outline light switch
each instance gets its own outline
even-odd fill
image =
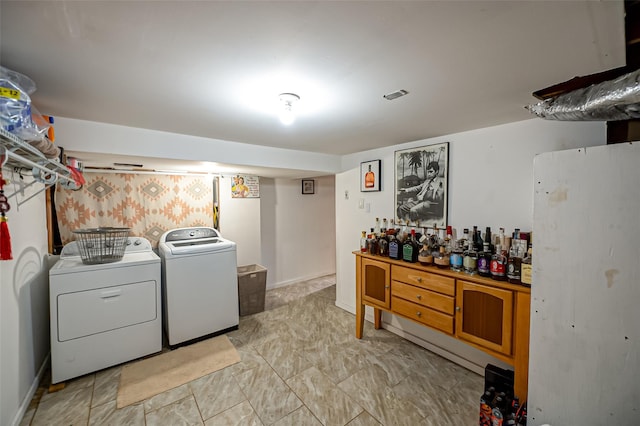
[[[370,203],[366,203],[365,206],[365,210],[368,214],[370,211]]]
[[[349,194],[348,190],[345,190],[344,192],[344,196],[345,200],[348,200],[349,198]]]
[[[365,200],[361,198],[360,200],[359,198],[359,209],[364,209],[364,204],[365,204],[364,202]]]

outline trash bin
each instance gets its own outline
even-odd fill
[[[264,311],[265,305],[266,277],[267,269],[259,264],[251,264],[237,267],[238,281],[239,311],[239,315],[242,316],[253,314]]]

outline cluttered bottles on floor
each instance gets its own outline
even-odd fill
[[[427,266],[434,265],[439,268],[462,272],[471,275],[476,274],[500,281],[531,286],[532,258],[531,233],[522,232],[516,227],[510,236],[506,236],[504,228],[499,228],[498,235],[493,235],[490,227],[485,227],[484,236],[478,226],[463,229],[462,237],[458,239],[454,238],[454,229],[450,226],[440,230],[436,225],[432,227],[410,226],[406,223],[395,226],[394,221],[384,218],[380,227],[380,219],[376,218],[374,227],[370,229],[370,234],[363,230],[360,247],[363,252]]]
[[[513,387],[513,371],[502,369],[488,363],[485,369],[485,391],[480,397],[479,426],[526,426],[526,402],[520,403],[518,396],[514,396]]]

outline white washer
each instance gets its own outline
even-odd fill
[[[204,227],[177,228],[164,233],[159,242],[159,254],[162,260],[163,312],[165,330],[169,345],[174,345],[209,335],[218,334],[238,328],[239,320],[236,245],[233,241],[223,239],[216,229]]]
[[[49,272],[50,282],[50,317],[51,339],[52,383],[56,383],[160,351],[162,347],[161,308],[161,260],[153,251],[149,241],[140,237],[128,237],[127,246],[122,260],[112,263],[87,265],[82,262],[76,241],[66,244],[59,259]]]

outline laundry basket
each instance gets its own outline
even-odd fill
[[[121,260],[124,254],[130,230],[130,228],[124,228],[102,227],[103,228],[81,229],[73,231],[75,235],[82,261],[85,264],[102,264],[115,262]]]
[[[258,264],[251,264],[237,267],[238,281],[239,309],[239,315],[244,316],[261,312],[265,310],[266,280],[267,268]]]

